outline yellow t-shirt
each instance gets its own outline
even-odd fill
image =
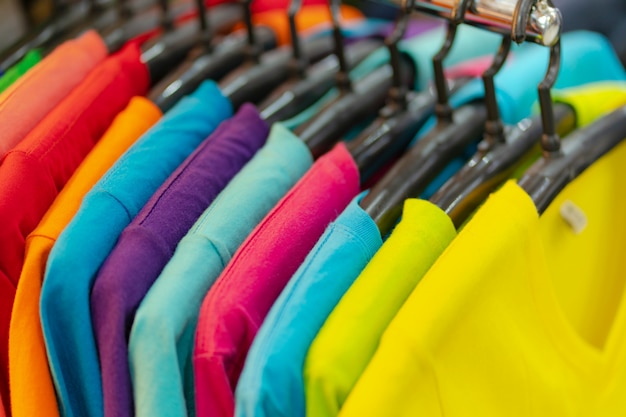
[[[566,187],[540,219],[529,196],[512,180],[492,195],[433,266],[407,300],[382,337],[380,346],[344,405],[340,416],[507,416],[626,416],[626,304],[622,302],[626,280],[626,145],[625,141],[590,167]],[[586,226],[576,232],[578,221],[562,208],[572,205],[587,218]]]
[[[576,115],[576,122],[577,127],[583,127],[626,103],[626,82],[614,81],[603,81],[566,89],[562,90],[556,90],[553,94],[553,101],[567,104],[574,108]]]
[[[39,302],[47,258],[57,238],[78,210],[83,197],[108,169],[133,143],[161,117],[161,111],[147,99],[135,96],[130,102],[125,110],[118,115],[97,144],[84,160],[67,183],[35,230],[27,237],[25,259],[15,298],[10,325],[9,340],[9,359],[12,417],[58,417],[59,413],[53,384],[48,365],[44,341],[39,318]]]
[[[312,343],[305,362],[304,375],[307,415],[318,417],[325,416],[336,416],[354,384],[369,362],[377,347],[380,336],[420,279],[452,240],[456,233],[452,222],[442,210],[427,201],[415,199],[405,200],[403,217],[400,223],[337,305]],[[402,259],[411,259],[413,262],[397,262]]]

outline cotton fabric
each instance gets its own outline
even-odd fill
[[[230,119],[224,122],[186,159],[157,191],[130,224],[124,229],[115,246],[102,266],[94,283],[91,295],[91,312],[100,361],[102,376],[105,416],[120,417],[133,415],[133,401],[127,350],[128,338],[137,307],[172,255],[179,241],[219,193],[265,142],[269,129],[253,105],[247,103]]]
[[[229,102],[212,81],[207,81],[190,96],[182,100],[121,157],[84,198],[79,210],[60,236],[49,256],[41,297],[41,320],[49,361],[63,416],[103,416],[101,378],[89,305],[89,296],[92,284],[99,269],[114,246],[120,234],[163,182],[221,122],[231,116],[232,110]]]
[[[624,280],[623,234],[614,231],[624,229],[626,201],[623,197],[623,168],[626,161],[626,144],[622,143],[590,167],[563,190],[540,218],[530,197],[512,180],[492,195],[417,286],[385,332],[377,352],[347,400],[341,415],[377,416],[389,412],[399,416],[417,414],[458,416],[466,415],[468,409],[480,416],[575,415],[618,416],[626,412],[626,401],[622,395],[626,381],[624,369],[623,323],[626,317],[623,300]],[[561,215],[561,207],[568,200],[587,215],[587,227],[577,234]]]
[[[47,258],[55,242],[63,229],[77,211],[84,196],[106,171],[143,133],[161,117],[159,109],[149,101],[140,97],[133,97],[124,111],[117,115],[103,136],[83,161],[61,191],[37,227],[27,238],[24,264],[17,289],[11,319],[9,337],[9,360],[12,413],[14,417],[59,417],[59,411],[48,363],[39,316],[39,302]]]
[[[2,374],[0,381],[4,403],[9,403],[8,378],[8,337],[10,318],[14,298],[23,264],[26,238],[37,225],[76,168],[97,142],[119,112],[124,109],[133,96],[145,94],[148,84],[148,76],[145,66],[139,61],[139,49],[129,46],[105,61],[90,73],[85,80],[43,119],[18,146],[5,155],[0,166],[0,216],[4,225],[0,230],[0,331],[0,362]]]
[[[553,94],[553,101],[568,104],[574,109],[576,116],[576,124],[580,127],[585,126],[597,119],[626,103],[626,82],[611,81],[591,83],[577,87],[555,91]]]
[[[137,416],[168,417],[195,415],[195,407],[192,356],[195,331],[202,300],[240,245],[259,222],[303,175],[313,163],[309,150],[295,135],[278,123],[273,125],[266,144],[219,195],[180,242],[173,256],[149,291],[138,309],[130,336],[129,347],[129,358],[136,402],[135,409]]]
[[[428,201],[408,198],[404,204],[402,219],[384,244],[346,292],[328,317],[310,346],[303,370],[306,395],[306,415],[325,416],[337,416],[342,405],[376,349],[380,336],[402,305],[407,296],[456,235],[452,221],[443,211]]]
[[[205,298],[202,304],[196,336],[193,360],[196,389],[196,408],[198,416],[232,416],[234,412],[234,390],[250,345],[268,311],[290,278],[313,247],[325,229],[349,203],[359,190],[359,177],[357,167],[344,145],[340,143],[329,153],[320,158],[307,173],[281,200],[254,230],[240,247]]]
[[[3,131],[0,140],[0,157],[4,156],[7,152],[18,144],[43,118],[60,104],[85,78],[94,68],[106,58],[108,53],[104,42],[96,32],[90,30],[75,40],[67,41],[57,48],[38,65],[14,83],[0,95],[0,125]],[[32,99],[37,96],[37,100]]]
[[[247,357],[244,368],[236,388],[236,416],[257,416],[288,417],[305,416],[304,384],[302,374],[305,358],[311,342],[338,301],[381,246],[382,238],[374,221],[359,205],[358,196],[328,228],[291,279],[272,307],[253,342]]]

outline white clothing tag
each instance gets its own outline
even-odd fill
[[[567,200],[560,206],[560,212],[561,216],[566,223],[571,227],[573,232],[578,235],[583,232],[587,225],[588,221],[586,216],[582,209],[581,209],[575,204],[571,201]]]

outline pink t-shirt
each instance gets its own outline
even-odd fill
[[[234,413],[234,391],[249,348],[266,315],[280,293],[327,227],[344,209],[359,192],[359,174],[357,166],[342,142],[331,151],[319,159],[305,175],[271,211],[253,231],[235,254],[203,301],[198,323],[193,360],[195,379],[197,417],[232,417]]]
[[[77,86],[85,79],[88,73],[107,57],[107,49],[101,37],[94,31],[88,31],[79,38],[65,42],[13,84],[0,95],[0,125],[2,129],[0,136],[0,158],[27,136],[29,132]]]

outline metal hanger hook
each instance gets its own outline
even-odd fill
[[[485,93],[485,102],[487,110],[487,120],[485,126],[485,141],[490,146],[499,143],[505,143],[504,131],[504,127],[500,117],[496,94],[494,79],[495,75],[501,70],[509,54],[512,41],[510,36],[504,36],[499,49],[493,60],[491,65],[482,75]]]
[[[301,41],[297,30],[296,17],[297,13],[301,10],[302,4],[302,0],[291,0],[288,9],[288,19],[293,53],[292,62],[293,69],[300,78],[304,77],[305,69],[307,65],[307,61],[302,51]]]
[[[347,92],[352,90],[352,84],[349,75],[349,67],[348,67],[345,55],[344,40],[340,22],[341,8],[341,0],[329,0],[329,8],[331,15],[333,26],[333,34],[335,46],[335,55],[337,56],[339,64],[339,70],[337,74],[336,80],[338,88],[343,92]]]
[[[550,49],[550,58],[548,70],[544,78],[538,86],[538,92],[543,128],[543,133],[541,143],[544,154],[546,158],[554,158],[562,155],[560,138],[556,131],[552,98],[551,97],[551,89],[556,82],[560,68],[561,58],[561,45],[559,39]]]
[[[212,49],[211,41],[212,43],[212,35],[207,17],[207,8],[203,0],[196,0],[196,6],[198,14],[198,18],[200,26],[200,33],[202,46],[204,47],[207,52],[210,52]]]
[[[390,61],[393,71],[393,80],[392,87],[390,91],[390,101],[394,104],[396,108],[406,109],[407,105],[407,89],[402,82],[402,78],[400,60],[400,53],[398,44],[405,35],[410,19],[411,13],[415,5],[415,0],[402,0],[400,14],[395,23],[393,32],[385,39],[385,43],[389,50],[390,56]]]
[[[462,23],[464,15],[468,8],[471,0],[459,0],[456,4],[449,19],[447,35],[444,44],[437,54],[433,58],[434,77],[437,96],[437,102],[435,112],[439,122],[452,122],[452,110],[448,101],[448,90],[443,65],[443,61],[450,51],[453,45],[456,35],[458,25]]]

